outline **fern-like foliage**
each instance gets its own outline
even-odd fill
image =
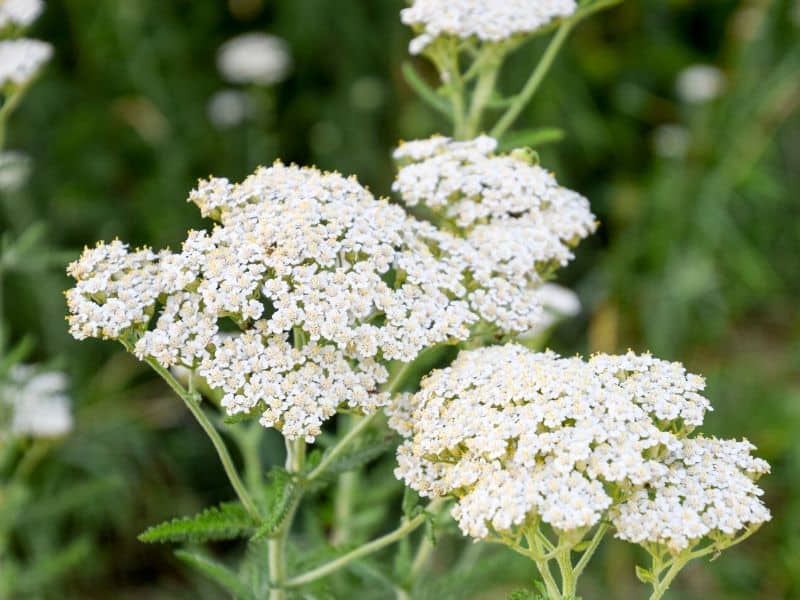
[[[140,541],[148,543],[158,543],[177,542],[200,543],[210,541],[232,540],[249,537],[259,524],[250,516],[239,502],[225,502],[216,507],[209,508],[192,517],[177,518],[149,528],[138,537]]]
[[[271,537],[276,533],[294,506],[300,492],[300,486],[296,478],[284,469],[277,467],[270,470],[266,494],[268,501],[266,515],[252,537],[253,541],[266,537]]]

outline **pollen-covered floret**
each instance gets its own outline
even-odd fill
[[[573,0],[414,0],[412,6],[401,11],[401,20],[405,24],[413,27],[418,35],[410,44],[410,53],[419,54],[433,41],[442,36],[450,36],[463,39],[474,37],[484,42],[498,42],[519,34],[526,34],[536,31],[556,18],[568,16],[575,11],[577,3]]]
[[[646,488],[638,488],[630,497],[611,512],[612,522],[617,530],[617,537],[631,542],[658,544],[674,554],[693,547],[704,538],[714,540],[730,540],[743,530],[760,525],[770,519],[770,513],[761,500],[763,492],[754,481],[770,471],[769,465],[765,461],[750,456],[754,446],[747,441],[725,440],[701,437],[683,439],[680,444],[672,449],[662,461],[669,468]]]
[[[49,43],[33,39],[22,38],[19,39],[0,41],[0,88],[9,85],[22,86],[32,80],[46,62],[51,58],[53,50]]]
[[[551,353],[536,353],[514,344],[463,352],[450,367],[431,373],[413,398],[402,397],[389,410],[393,427],[408,438],[399,448],[396,475],[424,496],[456,495],[458,502],[452,513],[464,533],[477,538],[508,531],[536,516],[560,531],[594,526],[613,502],[606,486],[642,485],[666,474],[666,468],[653,457],[680,442],[674,434],[660,429],[622,378],[599,376],[591,364],[579,358],[561,358]]]
[[[202,182],[189,198],[218,223],[211,231],[191,231],[179,253],[128,250],[120,241],[86,251],[68,270],[78,283],[68,294],[71,333],[77,337],[124,338],[141,359],[152,358],[165,367],[182,366],[195,369],[223,394],[222,404],[230,414],[261,411],[263,424],[280,428],[288,438],[316,436],[322,422],[343,406],[369,412],[388,400],[376,390],[387,377],[382,360],[412,361],[426,347],[466,339],[479,317],[470,304],[464,283],[469,262],[463,241],[407,216],[401,208],[375,198],[354,179],[278,163],[269,168],[261,168],[238,185],[219,178]]]

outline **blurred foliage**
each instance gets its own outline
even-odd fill
[[[176,245],[188,227],[202,224],[184,198],[197,179],[213,173],[236,179],[277,158],[356,174],[377,193],[388,194],[392,177],[391,150],[397,141],[445,130],[444,124],[413,96],[400,73],[410,35],[398,22],[399,0],[231,0],[227,2],[52,0],[32,34],[55,44],[56,56],[10,125],[8,146],[33,156],[31,185],[2,195],[1,225],[8,239],[27,240],[26,261],[18,257],[4,279],[5,317],[15,342],[32,333],[35,360],[60,361],[73,375],[77,429],[31,476],[31,491],[42,499],[13,540],[20,554],[77,539],[80,567],[69,567],[65,582],[35,598],[220,598],[223,593],[185,569],[169,550],[141,544],[136,537],[146,526],[230,498],[210,445],[179,404],[133,360],[106,343],[75,343],[66,335],[60,291],[68,285],[60,267],[85,244],[117,236],[135,244]],[[715,408],[705,429],[717,435],[748,436],[775,468],[763,481],[775,519],[759,534],[711,564],[692,565],[676,584],[672,599],[775,599],[800,597],[800,452],[794,441],[800,426],[800,263],[800,118],[800,4],[794,0],[630,1],[580,26],[519,127],[559,127],[565,139],[536,149],[564,183],[588,196],[603,225],[560,280],[577,289],[584,303],[583,316],[561,326],[552,344],[562,352],[649,350],[709,376],[708,394]],[[232,35],[249,30],[265,30],[289,41],[295,65],[290,79],[273,89],[248,90],[256,109],[248,122],[229,129],[215,129],[206,112],[210,96],[226,86],[214,68],[216,48]],[[500,598],[531,582],[529,566],[503,550],[472,546],[448,576],[441,572],[454,551],[455,538],[440,534],[435,573],[417,597]],[[585,578],[584,598],[640,598],[645,592],[633,577],[633,548],[612,542]],[[690,105],[677,96],[674,80],[682,68],[695,63],[714,64],[725,72],[725,92],[713,102]],[[543,46],[534,41],[515,57],[504,76],[504,86],[519,87]],[[364,514],[365,529],[376,530],[392,511],[384,489],[364,490],[375,511]],[[678,126],[684,142],[678,152],[659,152],[658,133],[664,125]],[[349,575],[379,591],[379,575],[365,562]],[[303,514],[308,530],[322,536],[330,515]],[[48,512],[56,518],[37,528],[35,515]],[[269,458],[279,459],[278,440],[271,440]],[[392,469],[390,456],[374,470]],[[221,544],[219,554],[237,550]]]

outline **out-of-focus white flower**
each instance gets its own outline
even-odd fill
[[[11,408],[10,432],[13,436],[56,437],[68,433],[72,428],[72,418],[69,398],[66,393],[68,383],[65,373],[53,371],[39,372],[35,367],[28,365],[16,365],[9,371],[7,381],[2,383],[2,401]]]
[[[580,314],[581,306],[580,300],[575,292],[563,286],[548,282],[541,285],[537,290],[540,303],[544,309],[540,325],[526,332],[520,338],[534,338],[540,335],[557,323],[567,318]]]
[[[432,41],[441,36],[452,36],[463,39],[474,37],[487,42],[498,42],[518,34],[526,34],[536,31],[556,18],[568,16],[576,10],[576,2],[572,0],[415,0],[411,6],[401,11],[401,19],[404,24],[412,26],[419,35],[410,43],[410,53],[419,55]]]
[[[665,158],[676,159],[684,158],[688,151],[690,143],[690,135],[688,129],[682,125],[674,124],[666,124],[656,128],[652,135],[652,143],[656,154]]]
[[[40,15],[44,8],[44,2],[41,0],[0,0],[0,30],[10,25],[21,27],[27,27]]]
[[[240,35],[227,41],[219,48],[217,56],[217,67],[224,78],[233,83],[242,84],[273,85],[283,80],[287,75],[291,67],[291,58],[288,46],[285,41],[278,37],[262,33],[254,32]]]
[[[29,156],[21,152],[8,150],[0,153],[0,191],[7,192],[12,192],[21,188],[27,181],[31,171],[31,160]]]
[[[21,86],[27,83],[38,73],[41,68],[52,56],[53,48],[49,43],[33,39],[22,38],[12,40],[0,41],[0,88],[10,84]]]
[[[698,64],[687,67],[679,73],[676,82],[676,89],[679,97],[684,101],[690,103],[703,103],[712,101],[722,93],[725,87],[725,75],[720,69],[712,65]]]
[[[231,128],[241,124],[251,117],[253,110],[252,102],[247,93],[237,90],[227,89],[216,92],[209,101],[207,109],[209,118],[214,125],[221,129]]]

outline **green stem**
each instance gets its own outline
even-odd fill
[[[573,572],[576,579],[581,575],[586,566],[598,547],[609,527],[609,525],[605,523],[601,523],[598,528],[589,545],[582,555],[578,562],[574,568]]]
[[[237,442],[241,453],[244,466],[244,475],[248,488],[260,505],[264,503],[264,491],[263,468],[260,445],[262,433],[262,428],[258,423],[254,423],[241,432],[235,428],[231,429],[231,434]]]
[[[334,447],[330,451],[325,454],[320,462],[306,477],[306,481],[312,481],[324,474],[326,470],[336,459],[341,453],[345,451],[350,444],[374,422],[379,414],[377,412],[360,419]]]
[[[272,586],[270,590],[269,600],[285,600],[287,596],[285,589],[287,576],[286,557],[286,549],[289,536],[296,512],[299,506],[301,496],[298,494],[288,512],[282,524],[274,538],[270,539],[268,545],[270,582]],[[305,460],[306,445],[303,437],[293,441],[286,440],[287,453],[285,467],[290,473],[298,473],[302,471]]]
[[[339,476],[333,501],[334,520],[330,539],[333,546],[343,546],[350,542],[351,530],[352,512],[355,494],[358,484],[358,472],[346,472]],[[343,439],[364,419],[347,415],[340,415],[340,425],[345,433]]]
[[[528,104],[538,89],[552,65],[561,47],[569,34],[576,24],[584,18],[596,12],[617,4],[622,0],[599,0],[580,8],[570,17],[562,21],[555,35],[551,40],[540,61],[523,88],[512,104],[499,120],[491,132],[491,136],[500,141],[522,111]]]
[[[664,594],[668,589],[673,580],[689,560],[689,557],[677,557],[672,564],[665,576],[654,586],[654,590],[650,597],[650,600],[660,600]]]
[[[561,576],[562,583],[561,588],[561,597],[566,600],[573,600],[575,596],[577,579],[574,572],[571,560],[571,549],[566,549],[558,554],[556,561],[558,565]]]
[[[251,517],[259,521],[261,518],[258,510],[246,487],[239,476],[233,461],[223,440],[199,404],[199,394],[191,393],[182,387],[169,370],[165,368],[152,358],[144,359],[168,384],[182,399],[210,439],[217,453],[226,474],[239,499]],[[127,349],[132,350],[129,344],[125,344]]]
[[[478,81],[475,87],[469,112],[465,125],[464,135],[469,138],[474,138],[479,132],[484,112],[495,88],[504,52],[502,48],[492,48],[486,50],[488,57],[484,60],[479,59],[482,65]]]
[[[560,600],[561,596],[558,586],[551,572],[547,561],[535,561],[538,570],[544,582],[548,595],[551,600]]]
[[[298,587],[313,582],[338,570],[350,563],[358,559],[376,552],[408,535],[422,525],[428,517],[425,512],[402,524],[402,525],[393,531],[362,546],[336,559],[324,564],[301,575],[292,578],[285,582],[286,587]],[[435,512],[444,503],[444,499],[436,499],[430,503],[426,509],[427,512]]]

